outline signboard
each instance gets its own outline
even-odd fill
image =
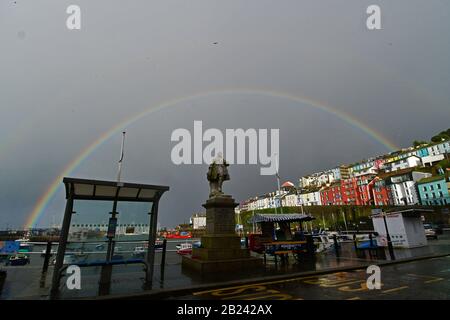
[[[20,248],[20,242],[18,241],[1,241],[0,244],[0,253],[5,254],[9,254],[18,252]]]
[[[114,238],[116,233],[117,222],[117,218],[110,218],[109,221],[107,235],[108,238]]]

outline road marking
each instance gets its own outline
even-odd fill
[[[239,295],[223,297],[222,296],[221,300],[243,299],[244,300],[251,300],[251,298],[256,298],[267,296],[267,294],[279,294],[280,292],[276,290],[268,290],[264,291],[250,294]]]
[[[352,288],[349,286],[343,286],[338,288],[338,290],[345,292],[357,292],[370,290],[367,287],[366,281],[364,280],[361,281],[359,281],[360,286],[358,287],[360,288]]]
[[[257,286],[262,285],[266,285],[282,283],[289,282],[299,281],[305,279],[315,278],[319,278],[321,276],[315,275],[311,276],[299,277],[297,278],[280,280],[268,282],[254,283],[246,285],[243,285],[231,287],[223,287],[218,289],[214,289],[197,292],[194,292],[193,295],[201,295],[207,293],[214,292],[219,290],[223,290],[228,289],[226,290],[236,289],[240,288]]]
[[[412,274],[408,274],[406,275],[411,276],[426,279],[428,278],[429,280],[424,281],[424,283],[431,283],[441,281],[445,279],[443,278],[433,276],[423,275]]]
[[[408,286],[401,286],[403,287],[399,287],[386,290],[383,290],[382,293],[389,293],[402,290],[410,287]]]
[[[358,297],[354,297],[346,299],[347,300],[359,300],[362,298]]]
[[[245,300],[260,300],[264,299],[277,300],[288,300],[292,299],[292,296],[288,294],[278,293],[276,294],[272,294],[250,298],[244,299]],[[275,299],[276,298],[278,299]]]
[[[437,278],[437,277],[434,279],[430,279],[432,280],[425,281],[425,283],[431,283],[441,281],[445,279],[443,278]]]

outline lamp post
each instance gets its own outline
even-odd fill
[[[388,246],[388,250],[390,255],[391,260],[395,260],[395,257],[393,248],[391,240],[388,229],[387,224],[386,218],[386,214],[383,212],[381,213],[382,215],[385,227],[386,233],[387,242]]]

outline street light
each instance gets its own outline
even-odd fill
[[[388,248],[391,259],[391,260],[395,260],[395,257],[393,248],[390,236],[387,225],[386,217],[386,213],[384,212],[381,213],[382,215],[385,227],[386,232],[386,236],[388,244]]]

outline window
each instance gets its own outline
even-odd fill
[[[430,190],[434,190],[434,186],[432,185],[430,185]]]
[[[443,194],[440,190],[439,195],[439,197],[442,198],[443,196]]]
[[[441,189],[441,185],[439,184],[437,184],[437,189]]]
[[[427,189],[425,185],[423,188],[423,191],[427,191]]]
[[[432,196],[434,198],[436,198],[436,195],[433,191]]]

